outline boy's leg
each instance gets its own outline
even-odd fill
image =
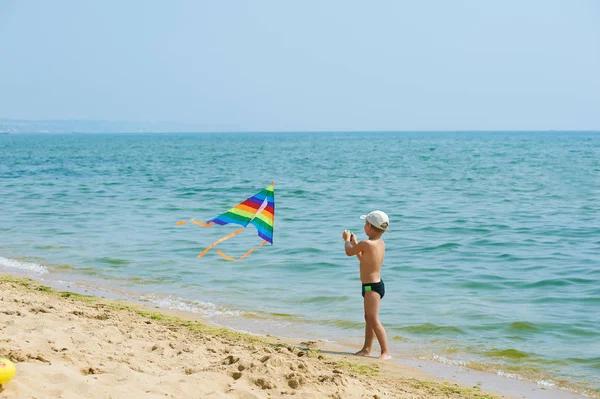
[[[387,337],[385,330],[379,319],[380,302],[381,298],[378,292],[372,291],[367,291],[365,294],[365,316],[367,320],[367,326],[370,325],[381,346],[381,355],[377,358],[382,359],[390,359],[391,357],[388,346]],[[366,336],[365,338],[365,344],[366,342]]]
[[[367,307],[366,298],[365,296],[364,304],[364,308],[365,314],[364,312],[365,324],[365,339],[363,347],[360,351],[355,353],[355,355],[362,356],[371,356],[372,346],[375,337],[375,333],[373,327],[369,322],[367,315]]]

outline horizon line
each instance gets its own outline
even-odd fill
[[[524,133],[529,132],[560,133],[574,133],[581,132],[600,133],[600,129],[446,129],[442,130],[438,129],[390,130],[351,130],[341,129],[339,130],[217,130],[179,131],[175,130],[169,131],[102,131],[60,131],[50,132],[46,131],[14,132],[2,132],[0,129],[0,133],[15,134],[168,134],[172,133],[181,134],[210,134],[229,133],[233,134],[254,133]]]

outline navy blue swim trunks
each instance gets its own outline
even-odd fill
[[[364,298],[366,290],[367,291],[373,291],[377,292],[380,296],[380,298],[383,298],[385,294],[385,287],[383,281],[381,280],[380,282],[374,283],[362,284],[362,295]]]

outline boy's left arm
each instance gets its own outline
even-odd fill
[[[355,234],[353,233],[351,233],[350,237],[350,241],[354,247],[355,246],[358,245],[358,241]],[[362,252],[359,252],[356,256],[360,263],[362,260]]]
[[[356,255],[359,259],[360,260],[362,256],[362,254],[361,253],[368,249],[368,243],[364,241],[359,242],[355,244],[352,243],[352,241],[346,241],[345,244],[345,252],[347,256],[352,256]]]

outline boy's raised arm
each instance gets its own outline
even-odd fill
[[[354,244],[350,241],[346,241],[345,244],[345,252],[347,256],[352,256],[356,255],[360,258],[360,253],[368,249],[368,243],[365,241],[361,241],[355,244]]]
[[[348,230],[345,230],[342,235],[342,237],[345,243],[345,251],[348,256],[352,256],[357,255],[360,261],[361,256],[361,252],[368,248],[368,243],[363,241],[356,243],[356,236]]]
[[[358,241],[355,234],[353,233],[351,233],[350,238],[350,240],[353,246],[356,246],[358,243]],[[362,263],[362,252],[359,252],[356,256],[360,263],[361,261]]]

